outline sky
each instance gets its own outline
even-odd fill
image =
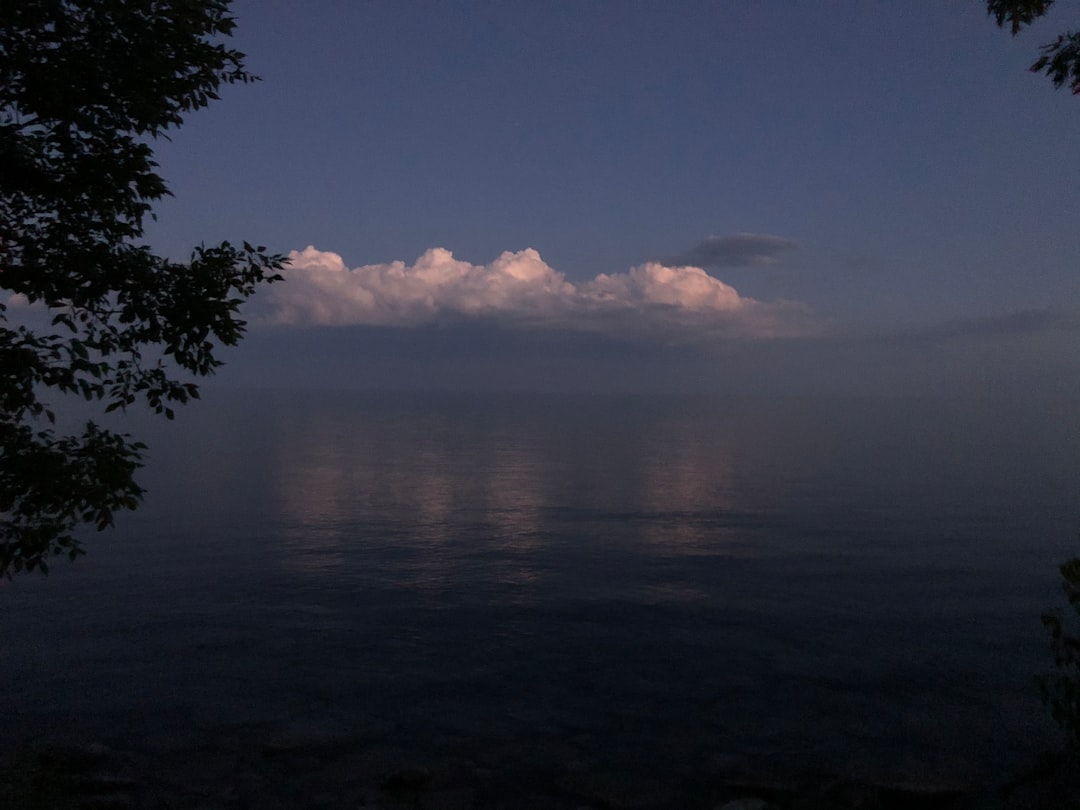
[[[160,204],[146,238],[155,249],[179,260],[200,242],[248,240],[291,257],[284,281],[261,292],[244,309],[251,328],[241,347],[225,352],[221,385],[433,389],[974,395],[1080,394],[1080,149],[1080,100],[1027,70],[1041,44],[1080,22],[1080,6],[1069,3],[1015,38],[996,27],[978,0],[844,2],[410,2],[237,0],[234,43],[262,82],[225,88],[220,100],[156,146],[162,173],[175,196]]]

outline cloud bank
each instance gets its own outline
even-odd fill
[[[709,236],[687,252],[663,260],[668,263],[678,265],[687,265],[706,268],[739,267],[777,264],[781,255],[797,248],[797,243],[782,237],[764,234],[744,233],[723,236]]]
[[[622,273],[600,274],[590,281],[574,284],[545,262],[534,248],[504,253],[488,265],[477,265],[456,259],[448,249],[430,248],[410,266],[401,261],[348,268],[340,255],[311,247],[290,253],[284,283],[272,285],[264,295],[259,321],[276,325],[354,325],[403,327],[452,322],[485,320],[524,327],[599,332],[620,337],[690,341],[720,337],[762,338],[803,335],[812,327],[805,308],[793,302],[762,302],[742,295],[698,266],[648,262]]]

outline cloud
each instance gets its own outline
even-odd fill
[[[777,263],[782,254],[797,248],[797,243],[782,237],[764,234],[743,233],[724,236],[709,236],[687,252],[663,260],[667,263],[678,265],[687,265],[705,268],[736,267],[768,265]]]
[[[574,284],[543,261],[536,249],[505,252],[488,265],[476,265],[456,259],[448,249],[430,248],[410,266],[401,261],[348,268],[340,255],[311,247],[290,253],[283,283],[272,285],[261,298],[260,322],[278,325],[351,325],[404,327],[463,321],[491,321],[523,327],[597,332],[619,337],[683,341],[722,337],[771,337],[804,334],[811,323],[805,308],[792,302],[765,303],[744,296],[696,266],[676,266],[651,261],[622,273],[600,274],[590,281]]]
[[[928,328],[922,334],[925,339],[937,341],[946,341],[954,339],[1011,336],[1039,333],[1064,326],[1065,322],[1060,313],[1045,308],[953,319]]]
[[[1007,338],[1015,338],[1045,334],[1053,332],[1076,332],[1080,326],[1075,317],[1064,312],[1045,308],[960,317],[929,324],[911,326],[905,329],[877,333],[870,335],[856,336],[856,339],[890,343],[945,344],[968,340]]]

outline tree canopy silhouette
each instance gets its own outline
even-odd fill
[[[1056,40],[1043,46],[1041,55],[1030,67],[1031,72],[1045,72],[1051,79],[1056,88],[1068,84],[1073,94],[1080,94],[1080,30],[1060,34]],[[1013,35],[1046,14],[1054,4],[1055,0],[987,0],[988,12],[995,20],[999,27],[1008,27]]]
[[[89,421],[79,434],[57,435],[53,402],[68,394],[99,403],[104,411],[122,410],[140,401],[170,419],[173,405],[199,396],[193,378],[212,373],[220,364],[215,348],[236,343],[245,331],[238,307],[261,283],[278,279],[283,259],[247,243],[196,247],[187,263],[169,261],[140,242],[152,204],[169,193],[153,158],[152,142],[181,124],[184,116],[216,99],[220,85],[255,80],[243,65],[243,54],[221,43],[235,28],[227,0],[0,0],[0,574],[48,568],[47,559],[59,553],[74,558],[84,552],[76,533],[85,523],[100,530],[112,525],[116,510],[135,508],[144,492],[134,479],[144,445]]]

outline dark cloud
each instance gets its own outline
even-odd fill
[[[688,251],[662,260],[665,264],[673,266],[692,266],[704,268],[739,267],[767,265],[777,263],[781,255],[798,247],[794,241],[775,235],[747,233],[737,233],[732,235],[722,236],[710,236]]]
[[[970,337],[992,337],[1009,335],[1038,333],[1063,326],[1062,320],[1059,314],[1047,309],[1037,309],[1000,314],[949,320],[926,332],[928,338],[945,340]]]
[[[1048,309],[1032,309],[1012,312],[956,318],[897,332],[876,335],[873,340],[892,343],[905,342],[941,344],[970,339],[1031,335],[1061,330],[1075,330],[1076,325],[1061,313]]]

